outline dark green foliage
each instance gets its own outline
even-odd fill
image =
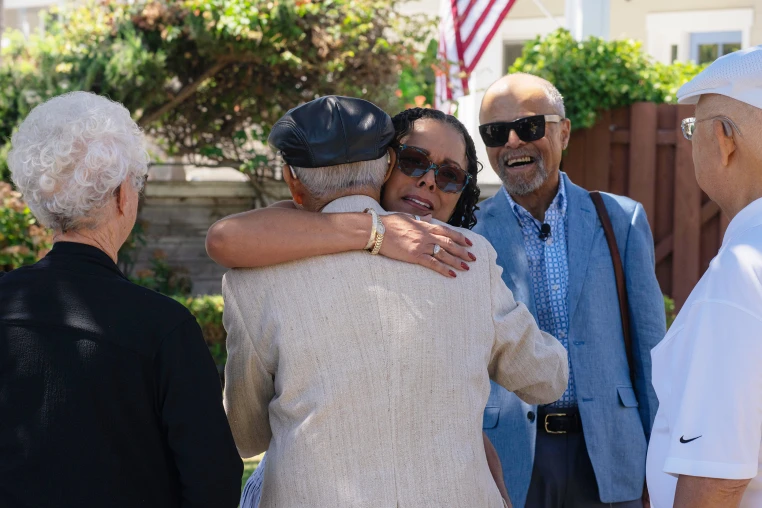
[[[364,97],[392,111],[400,104],[395,94],[402,67],[416,65],[416,56],[430,38],[429,24],[396,13],[398,0],[278,0],[186,0],[127,3],[103,2],[72,7],[47,18],[46,33],[25,40],[17,33],[9,33],[11,43],[3,51],[3,66],[0,70],[0,139],[7,140],[12,131],[31,108],[50,97],[71,90],[90,90],[121,102],[167,154],[185,156],[194,164],[235,166],[253,175],[269,176],[269,153],[264,146],[270,125],[290,108],[321,95],[336,94]]]

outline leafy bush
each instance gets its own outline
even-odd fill
[[[34,216],[21,198],[21,194],[13,190],[10,184],[0,181],[0,271],[8,271],[24,265],[34,263],[42,257],[50,250],[52,242],[52,235],[50,231],[38,224]]]
[[[164,252],[156,249],[150,261],[151,268],[138,270],[135,276],[129,278],[135,283],[166,295],[175,295],[186,296],[190,294],[192,290],[192,283],[187,269],[183,267],[179,267],[170,265]]]
[[[408,57],[401,70],[396,94],[399,99],[398,109],[402,110],[414,107],[432,107],[435,91],[435,75],[438,58],[437,51],[438,47],[436,39],[431,39],[424,51]]]
[[[196,318],[201,328],[208,347],[218,367],[224,365],[227,358],[225,342],[226,334],[222,320],[224,305],[222,295],[203,295],[194,297],[186,296],[173,296],[174,299],[186,307]]]
[[[667,65],[656,62],[642,50],[642,43],[632,40],[617,40],[607,41],[593,36],[582,42],[575,40],[567,30],[560,29],[543,38],[539,37],[525,44],[522,55],[514,64],[508,72],[524,72],[540,76],[552,82],[565,98],[566,116],[571,119],[573,128],[587,128],[595,124],[599,112],[629,105],[641,101],[667,103],[676,102],[676,93],[680,86],[701,71],[703,67],[690,63],[678,63]]]
[[[676,312],[674,300],[664,294],[664,300],[666,317],[667,321],[667,329],[669,329],[674,321],[676,317]]]

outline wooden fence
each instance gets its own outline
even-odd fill
[[[573,132],[562,167],[574,182],[590,190],[600,190],[628,196],[642,203],[648,217],[655,242],[656,272],[662,291],[675,299],[677,309],[682,305],[720,247],[729,220],[699,187],[694,176],[691,143],[683,138],[680,126],[682,119],[694,115],[694,106],[637,103],[629,107],[606,112],[593,128]]]

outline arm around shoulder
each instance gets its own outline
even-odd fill
[[[319,213],[300,210],[279,203],[270,207],[248,211],[221,219],[211,226],[207,234],[206,247],[208,255],[217,263],[228,268],[251,268],[269,266],[315,256],[362,249],[367,241],[370,228],[370,216],[362,213],[345,213],[337,214]]]
[[[531,404],[547,404],[558,400],[566,389],[568,382],[568,360],[566,350],[561,343],[552,336],[541,331],[532,315],[524,304],[516,302],[510,289],[506,286],[501,277],[502,270],[496,263],[496,253],[490,245],[489,252],[492,316],[495,334],[490,364],[490,375],[493,380],[508,390],[512,391],[524,401]]]

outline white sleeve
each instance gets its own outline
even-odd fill
[[[679,351],[673,365],[675,383],[669,396],[667,411],[675,413],[668,417],[672,422],[669,450],[664,465],[664,472],[672,474],[727,479],[748,479],[757,476],[762,435],[762,321],[745,309],[728,302],[706,301],[693,304],[686,319],[686,327],[679,333],[686,337],[684,350]]]

